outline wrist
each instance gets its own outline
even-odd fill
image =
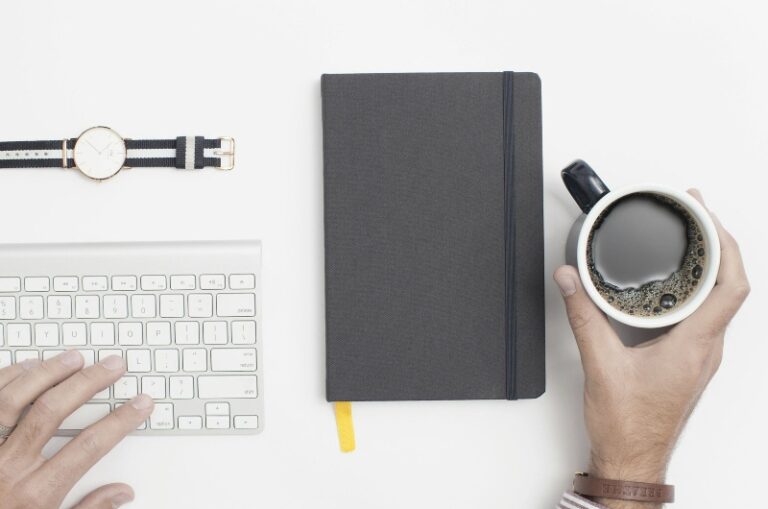
[[[660,484],[665,483],[668,459],[667,455],[650,453],[629,457],[605,458],[599,457],[593,451],[588,473],[592,476],[604,479]],[[605,498],[601,497],[593,497],[594,501],[611,509],[660,509],[663,504],[658,504]]]

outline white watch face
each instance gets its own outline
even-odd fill
[[[87,130],[80,135],[76,142],[73,152],[75,166],[87,176],[94,179],[102,180],[114,176],[123,166],[126,159],[126,147],[123,138],[109,127],[95,127]]]

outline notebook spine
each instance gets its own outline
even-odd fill
[[[503,76],[503,130],[505,198],[505,287],[506,399],[535,398],[542,394],[545,386],[544,313],[544,283],[543,203],[540,82],[537,74],[505,72]]]

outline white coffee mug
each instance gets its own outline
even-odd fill
[[[572,196],[584,213],[575,222],[566,250],[566,257],[569,263],[575,263],[582,283],[588,294],[598,307],[610,317],[628,326],[640,328],[657,328],[669,326],[679,322],[692,314],[705,301],[715,284],[720,262],[720,243],[715,226],[707,210],[690,194],[661,186],[650,184],[632,185],[618,190],[610,191],[594,171],[583,161],[577,160],[562,171],[563,181]],[[599,292],[592,279],[588,265],[588,242],[596,221],[607,208],[621,198],[635,193],[648,193],[662,196],[673,200],[687,211],[699,225],[707,255],[704,261],[703,271],[693,294],[678,307],[659,315],[642,316],[626,313],[610,304]]]

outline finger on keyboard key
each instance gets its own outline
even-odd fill
[[[77,350],[80,352],[84,359],[84,363],[83,368],[93,365],[95,362],[95,351],[93,350]]]
[[[37,350],[16,350],[15,354],[16,358],[16,363],[22,362],[26,360],[39,360],[39,354]]]
[[[174,429],[174,415],[173,404],[169,403],[156,403],[153,411],[150,417],[150,429]]]
[[[10,366],[12,363],[12,359],[11,352],[7,350],[0,350],[0,369]]]
[[[66,350],[50,349],[46,349],[48,350],[44,350],[42,354],[42,358],[44,361],[52,358],[64,352]]]
[[[212,371],[256,371],[257,368],[256,349],[240,348],[215,348],[211,350],[211,367]]]
[[[81,430],[93,424],[108,415],[111,411],[110,404],[106,403],[86,403],[75,411],[62,422],[60,429],[65,430]]]
[[[243,398],[257,398],[257,376],[235,375],[224,375],[218,376],[202,375],[198,377],[198,396],[202,399],[220,399]]]
[[[243,293],[241,294],[218,294],[216,306],[217,315],[221,317],[250,317],[255,316],[255,295],[251,293]]]

